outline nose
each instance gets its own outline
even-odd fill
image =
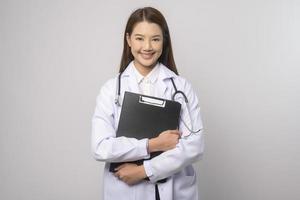
[[[144,45],[144,50],[148,51],[152,50],[152,45],[150,40],[145,40]]]

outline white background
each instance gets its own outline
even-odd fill
[[[137,8],[150,5],[159,9],[166,18],[170,29],[175,59],[180,74],[191,82],[199,96],[206,133],[206,146],[204,159],[197,164],[200,194],[203,200],[299,200],[300,164],[299,158],[300,150],[300,102],[300,2],[296,0],[210,0],[188,1],[160,0],[147,1],[143,0],[121,1],[87,1],[55,0],[49,1],[27,0],[0,0],[0,181],[0,199],[7,200],[69,200],[101,199],[101,180],[103,164],[92,159],[90,151],[91,118],[94,111],[96,97],[102,84],[117,73],[121,57],[123,33],[128,16]]]

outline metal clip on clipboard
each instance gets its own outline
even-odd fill
[[[151,97],[140,95],[139,99],[139,103],[140,103],[156,106],[161,107],[165,107],[166,103],[166,101],[164,100]]]

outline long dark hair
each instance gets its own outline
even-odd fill
[[[119,71],[120,73],[124,71],[128,65],[134,58],[132,54],[126,38],[126,33],[128,33],[130,37],[132,33],[134,27],[137,23],[145,21],[159,25],[162,30],[163,36],[163,48],[162,53],[158,60],[158,61],[166,66],[171,70],[178,75],[178,72],[175,63],[173,55],[173,54],[170,35],[167,23],[164,17],[161,13],[161,12],[154,8],[150,7],[146,7],[135,10],[132,14],[131,14],[127,22],[127,23],[124,34],[124,44],[120,67]]]

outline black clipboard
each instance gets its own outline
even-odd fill
[[[117,137],[125,136],[126,137],[139,139],[148,138],[150,139],[158,136],[162,132],[166,130],[173,130],[179,128],[179,119],[181,107],[180,103],[175,101],[154,97],[146,95],[139,94],[126,91],[125,93],[120,116],[119,123],[116,134]],[[115,168],[119,166],[124,163],[110,163],[110,172],[115,172]],[[139,161],[127,162],[125,163],[135,163],[142,166],[144,160],[137,160]],[[158,155],[163,152],[155,152],[150,155],[150,159]]]

